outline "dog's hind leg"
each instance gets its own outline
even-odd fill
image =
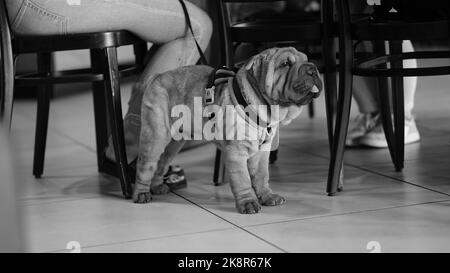
[[[139,150],[139,154],[136,169],[136,181],[133,196],[133,201],[136,203],[147,203],[151,201],[151,191],[150,193],[151,182],[157,170],[158,162],[171,140],[171,136],[169,127],[168,107],[167,100],[167,96],[162,92],[157,92],[160,90],[154,90],[156,91],[145,95],[142,106],[141,127]],[[151,88],[158,88],[156,85]]]
[[[151,193],[157,195],[166,194],[170,192],[169,186],[163,183],[164,176],[168,170],[168,168],[171,163],[176,155],[177,155],[184,145],[186,141],[184,140],[178,141],[172,140],[166,148],[164,152],[158,162],[157,170],[152,180],[151,185]]]

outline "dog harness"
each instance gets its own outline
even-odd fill
[[[273,133],[272,126],[259,117],[256,111],[255,111],[250,107],[248,102],[237,81],[236,76],[237,71],[229,68],[225,66],[214,69],[210,75],[207,86],[205,89],[204,103],[206,107],[214,104],[215,102],[216,91],[219,85],[228,82],[229,84],[230,96],[235,100],[236,104],[241,106],[248,111],[241,111],[246,114],[241,114],[247,121],[252,120],[253,124],[257,126],[266,128],[265,133],[266,135],[264,139],[267,139],[267,137],[272,137]],[[213,112],[209,116],[210,121],[215,117]],[[269,108],[271,106],[264,100],[264,101]],[[252,112],[250,115],[250,111]]]
[[[207,86],[205,89],[205,95],[204,99],[205,105],[213,105],[215,102],[215,91],[217,86],[228,81],[229,78],[234,78],[236,74],[236,72],[232,70],[225,66],[222,66],[224,67],[214,69],[209,78]]]
[[[256,112],[250,107],[245,98],[245,94],[242,92],[236,79],[237,68],[236,71],[225,66],[220,68],[214,69],[210,76],[207,87],[205,89],[205,93],[204,100],[206,107],[214,104],[215,100],[215,94],[216,88],[219,84],[227,82],[229,78],[233,78],[233,82],[229,86],[233,91],[231,96],[235,98],[238,105],[241,105],[243,108],[253,112],[251,116],[248,112],[245,112],[248,119],[252,119],[257,126],[266,127],[269,135],[270,135],[272,131],[271,126],[267,123],[263,125],[260,124],[262,119],[260,119]],[[199,63],[204,65],[208,65],[208,62],[205,56],[203,51],[197,41],[193,30],[189,14],[186,5],[183,0],[179,0],[183,10],[185,17],[187,25],[193,37],[198,51],[200,55],[200,59]],[[270,104],[263,98],[261,98],[261,94],[256,94],[264,101],[269,108]],[[209,119],[214,119],[214,113],[210,113]]]

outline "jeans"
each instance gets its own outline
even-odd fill
[[[185,19],[178,0],[5,0],[13,32],[19,34],[33,34],[37,35],[83,33],[127,29],[147,41],[160,44],[166,43],[185,36],[186,32]],[[211,32],[211,23],[207,15],[193,4],[186,2],[190,14],[194,31],[199,38],[206,36],[205,32]]]
[[[199,57],[193,38],[186,26],[184,13],[178,0],[6,0],[6,5],[13,33],[24,35],[60,35],[101,31],[127,30],[147,41],[161,45],[152,57],[133,90],[129,103],[129,108],[124,120],[125,140],[128,160],[131,161],[135,159],[138,153],[140,128],[140,111],[143,93],[153,75],[165,72],[181,66],[195,64]],[[205,12],[190,2],[186,1],[195,37],[204,51],[208,45],[212,32],[212,22]],[[108,158],[115,158],[111,142],[106,152]]]

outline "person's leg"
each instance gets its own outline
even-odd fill
[[[376,78],[367,78],[355,77],[354,88],[354,96],[359,108],[360,114],[351,124],[346,144],[349,146],[368,145],[367,146],[383,148],[387,146],[379,114],[379,109]],[[408,77],[404,79],[405,124],[405,143],[408,144],[420,140],[420,136],[415,123],[412,113],[414,105],[414,100],[417,84],[417,77]],[[403,62],[404,68],[417,68],[417,60],[407,60]],[[403,44],[403,52],[410,52],[414,50],[411,41],[405,41]],[[366,44],[364,50],[369,50]]]
[[[404,91],[405,113],[405,119],[408,120],[413,119],[413,115],[412,113],[414,106],[414,102],[415,94],[417,87],[417,77],[408,77],[404,79]],[[417,60],[414,59],[410,60],[405,60],[403,63],[404,68],[417,68]],[[413,52],[414,50],[413,46],[411,41],[403,41],[403,52]]]
[[[360,145],[359,139],[376,126],[377,126],[379,119],[379,109],[377,81],[376,78],[355,76],[353,84],[353,97],[358,107],[359,115],[350,122],[346,145],[351,147]],[[359,47],[362,52],[372,52],[372,44],[369,42],[363,42]]]
[[[129,108],[124,120],[124,126],[127,150],[127,156],[129,161],[134,160],[138,153],[139,146],[141,106],[143,94],[151,82],[153,76],[185,65],[192,65],[196,63],[200,56],[192,36],[187,29],[185,23],[185,18],[178,0],[171,0],[171,5],[166,4],[170,12],[174,17],[172,22],[166,22],[166,25],[171,26],[174,32],[172,36],[177,38],[164,43],[156,52],[149,61],[144,72],[133,89],[132,97],[129,102]],[[186,2],[192,25],[194,30],[195,36],[203,51],[206,50],[212,33],[212,24],[208,16],[201,10],[188,2]],[[136,26],[136,33],[147,31],[144,24]],[[110,144],[106,153],[109,158],[113,158],[113,151]],[[155,42],[162,42],[171,37],[161,37]],[[164,30],[164,25],[159,26]]]
[[[9,7],[12,11],[10,15],[13,22],[13,30],[18,33],[25,34],[53,34],[86,33],[98,31],[118,30],[125,29],[130,31],[150,42],[162,45],[152,57],[134,90],[129,103],[129,109],[124,121],[124,126],[128,158],[131,162],[137,155],[140,130],[140,110],[143,93],[150,81],[152,76],[185,65],[195,64],[200,57],[192,36],[186,26],[185,16],[178,0],[117,0],[113,1],[97,0],[64,1],[58,0],[23,0],[23,3],[8,1]],[[212,24],[205,12],[190,3],[186,2],[191,21],[196,38],[203,50],[207,48],[212,32]],[[114,159],[113,151],[110,145],[106,152],[109,158]],[[58,18],[58,22],[54,22],[53,18]]]
[[[360,113],[365,114],[379,113],[379,107],[377,91],[377,82],[375,78],[365,77],[354,77],[354,86],[353,84],[354,92],[354,98],[357,102]],[[412,111],[414,104],[414,99],[417,82],[417,77],[411,77],[409,78],[405,78],[404,85],[405,116],[407,119],[412,117]],[[349,2],[352,13],[359,14],[369,14],[373,12],[373,8],[363,1],[353,0]],[[403,52],[410,52],[414,50],[411,41],[404,41],[403,46]],[[417,68],[417,60],[408,60],[404,62],[404,68]],[[363,42],[361,46],[362,52],[372,52],[372,46],[370,42]]]
[[[376,79],[371,77],[359,77],[355,76],[354,81],[354,98],[357,103],[360,113],[375,113],[379,112],[379,108]],[[417,83],[417,77],[408,77],[404,79],[405,99],[404,97],[405,105],[405,118],[411,118],[414,105],[414,100]],[[417,60],[404,60],[404,68],[417,68]],[[414,51],[411,41],[404,41],[403,46],[403,52],[410,52]],[[363,52],[370,52],[370,47],[367,43],[363,43]]]
[[[172,14],[176,15],[173,22],[167,22],[166,25],[178,25],[178,32],[173,32],[179,37],[163,44],[156,52],[149,61],[145,70],[133,89],[132,97],[129,102],[129,108],[124,120],[124,126],[127,150],[127,156],[129,161],[135,160],[139,147],[140,125],[141,108],[143,93],[151,82],[153,76],[185,65],[192,65],[196,63],[200,56],[195,46],[195,42],[185,26],[185,18],[178,0],[171,0],[171,5],[169,5]],[[201,10],[188,2],[186,2],[194,32],[202,50],[206,50],[212,33],[212,24],[208,16]],[[110,144],[107,153],[107,157],[113,158],[113,151]],[[146,31],[145,25],[141,25],[136,28],[142,28],[141,31]],[[175,31],[176,26],[172,26]],[[163,24],[160,28],[164,29]]]

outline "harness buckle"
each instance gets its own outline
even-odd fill
[[[212,88],[205,88],[205,103],[206,105],[210,105],[214,104],[215,90],[215,86],[210,87]]]

